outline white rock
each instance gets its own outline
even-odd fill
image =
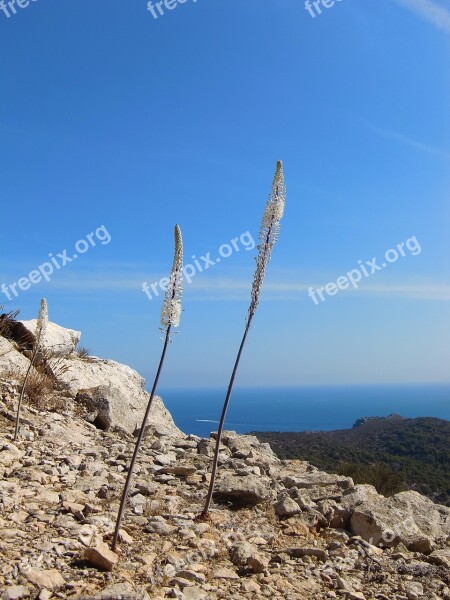
[[[406,582],[405,585],[406,593],[409,600],[417,600],[424,596],[424,590],[423,586],[420,582],[416,582],[412,581],[413,582]]]
[[[81,390],[101,387],[100,394],[105,402],[103,403],[104,409],[108,416],[110,426],[119,425],[131,434],[140,425],[148,403],[149,395],[144,388],[145,381],[139,374],[130,367],[111,360],[103,360],[99,359],[83,360],[75,355],[61,359],[67,370],[58,377],[75,395]],[[147,426],[156,426],[168,435],[179,437],[183,436],[182,432],[176,427],[171,415],[159,397],[155,397]]]
[[[13,344],[8,340],[0,336],[0,375],[5,376],[9,374],[9,373],[17,375],[17,377],[22,377],[26,372],[30,364],[27,358],[14,348]]]
[[[65,328],[52,322],[48,322],[44,337],[41,341],[41,347],[55,355],[60,356],[66,356],[72,353],[80,340],[81,332]],[[20,321],[31,333],[35,334],[37,323],[37,319],[26,321]]]
[[[389,498],[380,497],[367,501],[356,508],[351,519],[351,530],[355,534],[375,545],[391,547],[401,542],[410,550],[427,553],[431,551],[435,542],[444,541],[450,534],[450,508],[434,504],[431,500],[414,491],[406,491]]]
[[[207,593],[203,590],[200,588],[196,586],[191,586],[184,589],[184,596],[186,600],[202,600],[207,598]]]
[[[283,495],[277,502],[274,506],[275,511],[277,515],[282,516],[286,516],[290,517],[295,515],[301,512],[301,509],[297,503],[293,499],[286,495]]]
[[[214,498],[219,501],[229,501],[234,502],[241,506],[246,505],[255,505],[270,499],[272,495],[272,491],[270,487],[270,480],[252,475],[241,476],[227,475],[217,483]]]
[[[60,588],[65,585],[65,581],[58,570],[54,569],[47,570],[31,569],[24,574],[28,580],[39,588],[45,588],[49,590],[55,590]]]
[[[3,592],[2,596],[2,600],[20,600],[23,598],[29,598],[30,594],[29,590],[25,586],[19,585],[15,585],[11,586],[7,586]]]

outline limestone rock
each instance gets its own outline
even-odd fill
[[[186,600],[206,600],[208,596],[207,592],[206,592],[202,589],[200,587],[194,586],[190,586],[186,588],[185,588],[183,592],[185,599]]]
[[[349,528],[350,520],[353,513],[357,507],[366,502],[379,500],[381,497],[376,490],[374,486],[366,484],[359,484],[352,488],[346,490],[338,503],[334,502],[329,515],[326,515],[330,526],[338,528]],[[320,507],[319,510],[324,514]]]
[[[41,340],[40,345],[44,350],[48,351],[57,356],[67,356],[74,352],[75,349],[80,340],[81,332],[65,328],[52,322],[48,322],[45,334]],[[33,334],[35,334],[37,323],[37,319],[26,321],[19,321]]]
[[[250,475],[243,476],[227,475],[217,483],[214,495],[214,499],[218,501],[228,501],[241,506],[249,506],[256,505],[267,500],[272,496],[272,492],[269,480]]]
[[[85,560],[97,568],[106,571],[112,571],[113,568],[118,561],[118,555],[110,549],[108,545],[101,541],[98,541],[96,545],[85,549],[83,556]]]
[[[418,600],[424,596],[424,592],[423,585],[419,582],[407,582],[405,585],[407,595],[409,600]]]
[[[414,491],[400,493],[390,498],[379,497],[365,502],[356,508],[351,518],[351,530],[355,534],[375,545],[390,547],[395,546],[401,542],[410,550],[429,553],[433,548],[434,543],[445,540],[450,534],[450,508],[437,505],[427,498]]]
[[[111,360],[94,359],[90,360],[83,360],[74,355],[62,360],[67,371],[58,376],[60,380],[68,386],[72,393],[77,394],[81,389],[80,401],[89,402],[97,414],[94,419],[98,419],[99,427],[107,429],[113,426],[121,427],[131,434],[141,424],[149,399],[149,395],[144,388],[144,379],[135,371],[129,367]],[[175,425],[171,415],[159,397],[155,397],[153,403],[148,423],[149,427],[157,427],[167,435],[178,437],[182,437],[182,433]]]
[[[258,474],[263,473],[270,476],[273,467],[280,464],[280,462],[268,443],[261,443],[256,436],[238,434],[234,431],[223,431],[221,439],[225,453],[231,454],[231,460],[240,460],[246,467],[259,469]],[[199,453],[206,454],[212,451],[211,445],[203,443],[199,445]],[[211,438],[216,439],[217,433],[213,431]]]
[[[253,545],[248,542],[239,542],[231,547],[230,552],[230,556],[231,560],[236,566],[241,567],[247,565],[248,558],[256,553],[256,549]]]
[[[28,570],[25,574],[26,578],[40,589],[44,588],[50,590],[57,590],[65,585],[65,581],[58,570],[54,569],[46,570],[33,569]]]
[[[232,580],[239,579],[239,577],[235,571],[226,567],[219,567],[213,570],[212,577],[215,579],[228,579]]]
[[[445,549],[435,550],[428,556],[428,560],[430,563],[446,567],[450,570],[450,548]]]
[[[116,583],[109,585],[103,589],[99,600],[150,600],[149,596],[145,590],[137,590],[128,582],[124,582],[120,583]]]
[[[24,598],[28,598],[30,595],[30,591],[25,586],[19,585],[13,585],[11,586],[7,586],[3,592],[2,597],[1,595],[2,600],[20,600]]]
[[[0,336],[0,376],[2,375],[13,374],[18,377],[23,377],[28,369],[30,363],[28,359],[17,350],[10,341]]]
[[[301,512],[300,506],[288,495],[282,495],[279,499],[274,506],[275,512],[277,515],[291,517]]]
[[[247,565],[251,568],[254,573],[259,574],[264,573],[268,570],[269,563],[268,559],[260,553],[255,553],[248,557],[247,561]]]
[[[39,409],[26,402],[23,408],[24,422],[34,437],[32,445],[25,437],[11,444],[11,402],[18,386],[2,378],[0,425],[0,598],[4,600],[66,598],[77,600],[141,600],[175,598],[182,600],[267,598],[293,600],[370,600],[450,600],[447,577],[450,565],[448,508],[441,507],[411,491],[386,499],[368,485],[354,486],[350,479],[322,472],[304,461],[278,460],[267,445],[259,444],[256,438],[225,431],[215,498],[223,497],[224,505],[212,507],[208,519],[200,518],[208,483],[214,441],[181,434],[167,435],[167,418],[151,422],[136,467],[123,522],[117,555],[102,541],[111,537],[134,440],[124,432],[121,413],[115,414],[109,400],[104,412],[101,404],[91,404],[91,418],[108,418],[109,429],[101,430],[85,420],[85,411],[67,395],[64,410],[57,413]],[[136,419],[127,425],[129,432],[140,426],[140,414],[147,401],[140,376],[122,365],[97,359],[83,360],[75,354],[62,358],[79,376],[78,382],[70,381],[74,392],[82,380],[90,388],[100,388],[100,398],[104,400],[111,382],[125,413],[129,404],[137,402]],[[354,528],[366,528],[368,538],[377,532],[382,544],[386,526],[393,527],[400,544],[396,551],[384,550],[347,531],[351,521]]]
[[[343,492],[354,487],[353,481],[351,478],[318,471],[314,472],[306,473],[300,477],[298,476],[286,476],[283,481],[286,488],[295,487],[299,489],[308,489],[316,487],[321,487],[325,488],[331,486],[335,486]]]

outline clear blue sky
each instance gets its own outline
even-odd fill
[[[109,244],[100,243],[52,275],[49,283],[35,283],[11,302],[0,296],[10,308],[21,308],[23,318],[34,318],[41,296],[48,298],[51,320],[82,331],[84,344],[98,355],[126,362],[150,378],[162,345],[159,338],[160,299],[149,301],[140,287],[167,274],[171,266],[173,225],[179,222],[184,234],[186,260],[209,252],[216,257],[219,246],[249,230],[255,239],[277,159],[283,158],[288,196],[279,242],[275,248],[260,306],[238,376],[239,385],[274,385],[450,381],[450,206],[450,10],[445,0],[343,0],[312,19],[301,0],[189,0],[154,20],[145,0],[36,0],[8,17],[0,10],[0,74],[1,198],[0,283],[12,284],[66,248],[71,256],[75,242],[103,225],[111,237]],[[169,353],[163,386],[225,386],[243,329],[256,253],[243,249],[196,277],[185,289],[183,321]],[[306,291],[332,282],[362,262],[378,256],[413,236],[420,242],[421,253],[403,257],[362,281],[356,291],[341,291],[316,306]]]

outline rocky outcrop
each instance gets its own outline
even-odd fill
[[[140,425],[149,400],[149,394],[144,390],[145,381],[138,373],[129,367],[112,360],[104,360],[94,357],[85,358],[78,355],[74,350],[81,337],[80,332],[64,328],[49,321],[42,343],[43,348],[49,355],[58,357],[57,369],[51,372],[52,362],[48,357],[42,367],[56,380],[58,385],[66,389],[83,404],[88,407],[88,418],[102,429],[117,427],[124,429],[128,433],[133,433]],[[12,343],[0,336],[0,374],[5,373],[17,372],[18,378],[23,376],[29,365],[29,359],[15,349]],[[160,398],[155,396],[149,421],[149,427],[158,430],[161,434],[179,436],[180,432]],[[35,331],[37,320],[20,322],[31,334]]]
[[[402,543],[410,550],[429,554],[433,549],[435,544],[443,543],[450,538],[450,508],[437,505],[427,498],[413,491],[398,493],[389,499],[382,496],[374,497],[358,506],[354,506],[351,521],[351,530],[355,534],[375,545],[390,547]]]
[[[222,478],[217,483],[214,495],[214,499],[220,502],[230,503],[239,506],[253,506],[261,503],[271,498],[272,494],[270,486],[270,479],[250,474],[237,475],[233,474]]]
[[[55,323],[49,322],[46,327],[45,334],[40,341],[40,346],[43,350],[48,352],[55,356],[67,356],[73,353],[81,337],[81,332],[65,328]],[[19,322],[34,336],[37,324],[37,319],[32,320]]]
[[[61,360],[66,369],[59,378],[80,401],[88,404],[95,415],[93,421],[98,423],[100,427],[104,429],[113,426],[121,427],[129,433],[133,433],[140,426],[150,396],[144,389],[145,380],[135,371],[129,367],[111,360],[105,360],[94,358],[82,359],[74,355]],[[157,429],[165,434],[178,436],[180,432],[160,398],[155,396],[149,421],[149,426]]]
[[[79,390],[76,396],[76,401],[86,407],[88,411],[86,418],[100,429],[107,430],[113,427],[120,427],[129,433],[134,433],[139,427],[149,399],[149,394],[139,387],[125,387],[126,381],[122,382],[117,382]],[[161,398],[155,397],[153,403],[148,429],[154,428],[168,435],[179,435],[180,431],[176,427],[170,414],[163,405]]]
[[[24,376],[29,366],[29,360],[20,352],[16,349],[12,342],[7,339],[0,336],[0,377],[14,374],[18,377]]]

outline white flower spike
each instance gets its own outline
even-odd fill
[[[40,308],[37,321],[36,332],[36,343],[40,344],[45,336],[47,328],[48,320],[48,307],[47,302],[44,297],[41,301]]]
[[[161,323],[164,328],[171,326],[178,327],[181,319],[182,307],[182,281],[183,271],[183,242],[180,228],[177,224],[175,227],[175,250],[172,270],[168,286],[166,290],[165,297],[161,317]]]
[[[281,219],[284,213],[286,194],[286,189],[284,179],[282,161],[277,161],[276,171],[272,186],[272,191],[266,205],[261,224],[259,237],[260,243],[258,246],[258,255],[256,259],[257,264],[253,282],[250,305],[247,320],[251,319],[259,303],[261,289],[267,266],[270,261],[272,249],[278,237]]]

